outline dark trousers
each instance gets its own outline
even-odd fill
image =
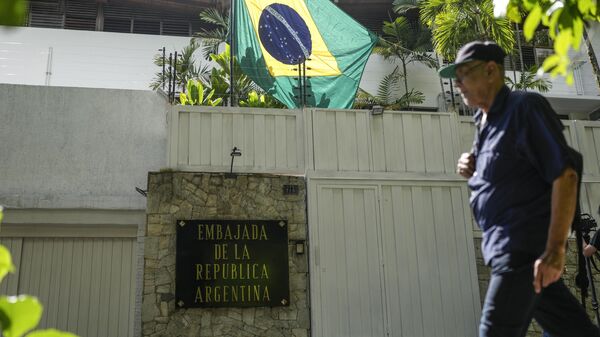
[[[506,268],[493,268],[480,323],[480,337],[521,337],[525,336],[532,317],[553,337],[600,337],[600,330],[591,321],[581,305],[561,280],[554,283],[543,289],[540,294],[535,294],[533,286],[533,263],[529,262],[525,266]]]

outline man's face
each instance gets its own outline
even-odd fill
[[[485,70],[487,62],[477,60],[458,66],[456,70],[456,77],[454,81],[455,86],[459,89],[463,100],[466,105],[472,108],[477,108],[482,106],[485,102],[489,89],[488,77],[485,74]]]

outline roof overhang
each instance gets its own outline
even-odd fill
[[[175,11],[190,11],[195,13],[199,11],[203,8],[222,8],[229,5],[230,0],[95,0],[98,2],[103,2],[116,3],[135,6],[164,9]]]
[[[553,95],[551,96],[546,96],[551,105],[554,109],[559,115],[585,114],[587,116],[592,112],[600,109],[600,97],[596,96],[578,96],[574,95],[566,96]]]

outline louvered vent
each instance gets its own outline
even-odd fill
[[[69,0],[66,4],[66,11],[64,29],[84,30],[96,30],[97,5],[95,0]]]
[[[159,6],[144,7],[132,4],[124,4],[120,1],[116,0],[108,2],[95,0],[30,0],[30,9],[26,26],[46,28],[58,28],[93,31],[97,29],[108,32],[114,32],[182,36],[190,36],[199,31],[202,26],[198,16],[201,8],[193,12],[187,12],[167,11]],[[102,11],[98,12],[101,6]]]
[[[104,15],[104,24],[103,31],[111,32],[132,33],[132,26],[133,10],[129,7],[121,6],[117,3],[111,2],[112,3],[105,4],[103,9]]]
[[[104,28],[103,30],[107,32],[113,32],[130,33],[131,31],[131,19],[127,18],[117,18],[105,17],[104,22]]]
[[[135,18],[133,24],[133,33],[142,34],[147,34],[160,35],[160,30],[161,26],[160,21],[149,20],[139,19]]]
[[[30,27],[51,28],[63,28],[64,18],[63,11],[61,7],[61,0],[36,0],[30,2],[30,9],[28,21]]]
[[[122,5],[116,2],[112,2],[104,6],[105,28],[106,32],[107,21],[115,20],[121,24],[118,28],[125,28],[123,24],[126,19],[130,23],[126,30],[112,30],[114,31],[147,34],[160,34],[160,29],[161,13],[157,10],[152,10],[145,8],[133,8]]]
[[[162,21],[162,30],[161,34],[164,35],[187,36],[191,36],[191,26],[189,22],[181,21]]]

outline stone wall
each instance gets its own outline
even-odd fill
[[[149,174],[147,205],[147,227],[144,258],[144,280],[142,314],[142,336],[149,336],[281,336],[305,337],[310,335],[310,326],[308,280],[308,263],[306,254],[295,254],[295,242],[307,240],[306,202],[306,186],[303,177],[282,176],[259,174],[241,174],[234,178],[227,178],[225,173],[198,173],[163,172]],[[207,308],[178,309],[175,304],[175,263],[176,219],[229,219],[234,220],[257,219],[273,220],[284,219],[288,221],[288,241],[290,297],[291,303],[288,307]],[[299,185],[298,195],[283,195],[284,184]]]
[[[577,286],[576,288],[575,279],[577,272],[577,260],[575,240],[570,238],[568,245],[566,269],[562,279],[579,301],[581,297],[580,290]],[[481,304],[483,305],[485,299],[485,295],[490,277],[488,267],[484,265],[481,249],[481,238],[475,238],[474,240],[476,255],[476,261],[480,291]],[[527,337],[541,337],[542,333],[542,329],[534,320],[530,326]],[[589,316],[595,323],[595,314],[592,309],[591,302],[591,291],[590,289],[587,300],[586,307]],[[596,290],[600,290],[600,276],[598,273],[594,273],[594,281]]]

